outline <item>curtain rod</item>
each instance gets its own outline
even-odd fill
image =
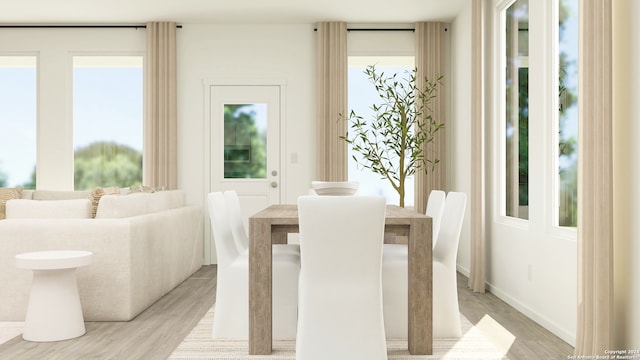
[[[416,30],[412,28],[347,28],[347,31],[409,31],[413,32]],[[314,28],[314,31],[317,31],[317,28]]]
[[[409,31],[413,32],[416,30],[412,28],[347,28],[347,31]]]
[[[136,29],[141,28],[146,28],[146,25],[0,25],[0,28],[132,28]],[[182,28],[182,25],[176,25],[176,28]]]

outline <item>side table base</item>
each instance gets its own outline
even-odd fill
[[[23,335],[24,340],[39,342],[61,341],[81,336],[86,332],[78,291],[74,267],[67,269],[43,270],[33,270],[33,281],[30,293],[28,308],[25,320]]]

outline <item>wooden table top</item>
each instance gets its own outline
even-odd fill
[[[262,219],[271,219],[279,224],[287,225],[288,224],[293,225],[298,224],[298,212],[297,205],[287,204],[279,204],[277,205],[272,205],[257,213],[251,216],[251,218]],[[412,209],[404,208],[394,205],[386,205],[385,224],[390,225],[408,225],[411,219],[418,218],[426,218],[426,215],[416,212]]]

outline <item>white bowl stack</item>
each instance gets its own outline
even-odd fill
[[[358,191],[359,183],[354,181],[338,182],[312,181],[312,188],[316,193],[317,195],[342,196],[354,195]]]

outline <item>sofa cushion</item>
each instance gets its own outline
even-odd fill
[[[82,191],[68,191],[46,190],[36,190],[33,195],[33,200],[57,200],[80,199],[89,199],[91,192],[90,190]]]
[[[148,212],[148,198],[154,194],[148,193],[134,193],[125,196],[113,195],[106,195],[102,196],[99,202],[95,218],[121,218],[135,216],[145,214]]]
[[[119,218],[128,217],[157,212],[180,207],[185,205],[186,193],[182,190],[172,190],[168,191],[161,191],[153,193],[138,192],[130,193],[126,196],[110,195],[105,195],[101,197],[96,214],[95,218]]]
[[[171,190],[169,191],[161,191],[154,193],[149,197],[148,204],[148,212],[151,213],[172,209],[184,206],[185,202],[186,194],[184,191],[178,190]]]
[[[104,188],[98,187],[91,191],[89,198],[91,202],[92,206],[91,213],[91,217],[95,219],[97,211],[100,199],[105,195],[115,195],[120,194],[120,189],[117,187],[112,187]]]
[[[19,188],[0,188],[0,220],[6,217],[5,212],[5,208],[7,200],[17,199],[21,199],[23,189]]]
[[[32,219],[36,218],[43,219],[48,219],[91,218],[91,203],[89,199],[53,200],[36,200],[14,199],[7,202],[6,209],[6,213],[7,219]]]

